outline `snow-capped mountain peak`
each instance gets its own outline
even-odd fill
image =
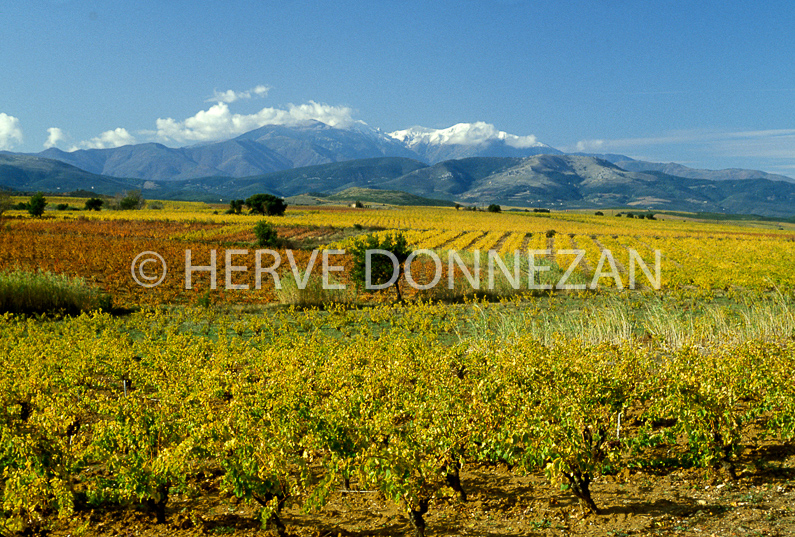
[[[388,135],[413,147],[421,144],[434,145],[464,145],[468,146],[485,144],[490,142],[501,141],[508,146],[519,149],[548,147],[538,141],[534,135],[522,136],[517,136],[497,129],[494,125],[483,122],[474,123],[459,123],[444,129],[431,129],[423,127],[414,127],[389,133]]]
[[[534,135],[519,136],[498,130],[494,125],[483,122],[460,123],[444,129],[433,129],[422,127],[416,127],[392,132],[387,134],[418,154],[425,162],[434,163],[446,160],[473,157],[525,157],[542,153],[556,154],[560,151],[538,141]]]

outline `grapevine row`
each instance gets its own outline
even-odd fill
[[[425,515],[442,491],[452,489],[463,502],[467,486],[460,481],[460,470],[470,464],[504,462],[519,472],[544,471],[552,483],[566,483],[586,510],[599,511],[600,504],[589,488],[598,476],[635,465],[679,464],[721,467],[733,474],[743,432],[752,426],[770,436],[791,439],[795,433],[794,342],[752,341],[707,349],[693,345],[670,351],[631,343],[587,345],[566,339],[549,346],[524,335],[505,340],[495,336],[452,344],[445,336],[451,329],[420,306],[395,316],[394,308],[384,306],[380,333],[363,326],[336,336],[314,329],[318,319],[306,316],[306,328],[255,318],[238,325],[220,318],[211,337],[179,329],[184,320],[161,310],[144,311],[124,320],[97,313],[53,325],[7,316],[0,321],[0,463],[2,467],[2,529],[13,531],[40,528],[71,515],[78,503],[149,503],[159,522],[166,521],[170,497],[188,489],[191,477],[203,472],[221,473],[223,490],[259,507],[262,522],[285,528],[278,512],[289,497],[309,508],[322,508],[331,494],[343,487],[376,490],[403,508],[417,535],[425,535]],[[345,318],[331,316],[323,325],[345,330]],[[191,318],[191,325],[200,330],[200,318]]]

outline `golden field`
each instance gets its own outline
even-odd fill
[[[639,257],[655,277],[655,252],[660,254],[660,285],[663,290],[771,290],[795,286],[792,262],[795,257],[795,230],[768,223],[701,222],[661,216],[654,220],[570,212],[537,213],[520,211],[492,213],[439,208],[405,208],[355,209],[344,207],[290,207],[282,218],[224,214],[224,207],[195,202],[163,202],[163,210],[81,212],[48,210],[44,219],[29,219],[20,211],[10,211],[0,234],[0,268],[31,268],[78,276],[106,287],[123,306],[193,300],[200,283],[190,293],[184,290],[185,249],[193,251],[194,265],[208,263],[211,249],[219,252],[219,272],[223,273],[223,252],[227,249],[248,249],[248,255],[234,258],[242,265],[253,266],[256,247],[253,226],[262,219],[272,222],[300,259],[299,267],[305,268],[312,248],[344,249],[359,234],[402,232],[414,248],[438,251],[447,270],[445,251],[470,252],[480,250],[484,267],[486,251],[493,250],[510,263],[516,250],[525,258],[527,250],[549,250],[549,255],[536,255],[537,263],[547,263],[555,276],[573,267],[571,284],[603,287],[629,286],[630,250],[636,251],[635,268],[637,285],[649,288],[653,283],[636,262]],[[141,290],[130,277],[130,265],[137,254],[146,251],[159,252],[174,269],[162,288]],[[222,290],[212,293],[215,301],[268,302],[275,298],[265,283],[259,293],[226,294]],[[576,255],[565,250],[584,250],[584,255],[575,265]],[[250,273],[235,274],[236,282],[252,277]],[[592,279],[601,259],[601,278]],[[615,261],[615,275],[604,252]],[[204,274],[196,274],[199,283]]]
[[[42,219],[11,210],[0,222],[0,293],[24,295],[39,276],[66,275],[72,289],[100,287],[112,301],[111,309],[89,292],[79,315],[55,308],[43,314],[0,314],[0,534],[196,536],[203,535],[406,535],[669,535],[790,534],[795,528],[792,481],[795,477],[795,303],[794,226],[767,222],[698,221],[681,215],[648,220],[578,212],[477,212],[438,208],[290,207],[282,218],[224,214],[225,206],[162,201],[162,208],[131,211],[47,211]],[[333,253],[365,234],[404,233],[412,248],[429,250],[443,260],[439,288],[414,291],[403,280],[405,302],[393,302],[393,294],[324,293],[318,286],[323,255],[333,257],[335,283],[350,284],[351,255]],[[159,285],[144,288],[134,278],[158,277],[132,262],[143,252],[157,252],[169,268]],[[283,246],[274,250],[257,247],[254,226],[263,219],[275,225]],[[566,276],[575,289],[529,289],[529,252],[533,252],[538,283],[554,284]],[[434,278],[434,265],[428,254],[416,258],[411,272],[419,283]],[[474,294],[468,274],[498,264],[495,288],[480,274],[481,293]],[[310,308],[294,283],[314,260]],[[216,287],[205,269],[216,252]],[[639,285],[635,292],[626,290],[633,265]],[[257,285],[257,260],[270,269]],[[659,255],[659,290],[655,288],[655,256]],[[522,281],[516,290],[507,284],[513,276]],[[33,297],[45,302],[50,287]],[[459,265],[447,264],[452,250]]]

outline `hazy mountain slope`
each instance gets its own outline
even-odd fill
[[[457,196],[463,196],[479,181],[494,174],[520,164],[523,159],[507,158],[469,158],[465,159],[447,161],[416,170],[400,177],[395,178],[381,185],[384,188],[406,191],[418,195],[451,199]]]
[[[156,142],[107,149],[93,149],[65,152],[54,148],[41,152],[38,156],[59,160],[95,174],[156,181],[195,179],[212,176],[247,177],[315,165],[371,158],[402,157],[433,164],[447,163],[444,170],[432,170],[426,173],[438,173],[447,178],[448,183],[426,188],[431,193],[435,187],[454,196],[469,189],[473,180],[468,169],[453,166],[448,162],[469,158],[525,158],[540,155],[563,155],[560,151],[538,141],[532,136],[518,136],[499,131],[492,125],[481,122],[457,124],[445,129],[412,128],[387,134],[361,123],[355,123],[347,128],[336,128],[320,122],[310,120],[292,126],[278,125],[264,126],[229,140],[172,149]],[[717,180],[762,179],[795,182],[787,177],[750,170],[697,170],[674,164],[651,163],[633,160],[623,155],[571,155],[597,157],[606,162],[612,162],[628,172],[643,172],[654,171],[685,178]],[[520,195],[520,185],[514,185],[514,195]],[[569,199],[570,195],[559,193],[557,197]]]
[[[764,179],[717,181],[677,177],[658,172],[630,172],[604,160],[592,157],[559,155],[540,155],[523,159],[470,159],[437,164],[389,181],[381,186],[420,195],[482,205],[493,203],[521,206],[569,207],[601,207],[634,206],[641,208],[747,213],[786,216],[795,214],[795,184]]]
[[[38,156],[60,160],[96,174],[161,181],[191,179],[212,176],[245,177],[300,167],[357,159],[390,156],[417,158],[416,154],[401,143],[373,129],[337,129],[316,121],[308,121],[296,126],[265,126],[229,140],[180,148],[170,148],[161,144],[151,143],[124,146],[116,148],[79,150],[71,152],[65,152],[54,148],[43,151]]]
[[[607,162],[588,157],[574,157],[551,155],[539,155],[522,159],[514,158],[474,158],[443,162],[388,182],[383,187],[403,190],[420,195],[454,198],[469,202],[494,201],[510,202],[520,205],[530,205],[555,201],[569,201],[582,199],[581,184],[603,184],[608,188],[626,188],[629,183],[639,178]]]
[[[210,145],[189,147],[182,150],[189,159],[196,164],[197,168],[185,172],[169,180],[205,177],[209,175],[218,175],[238,177],[242,177],[261,174],[265,171],[275,171],[292,168],[292,162],[266,147],[251,141],[234,139],[228,141],[215,143]],[[212,174],[202,173],[203,170],[212,170]]]
[[[161,144],[148,143],[144,144],[130,145],[109,149],[91,149],[66,152],[53,148],[40,152],[38,156],[59,160],[93,173],[117,177],[125,177],[148,180],[169,180],[174,178],[195,177],[220,174],[218,170],[198,163],[182,149],[169,148]]]
[[[471,188],[465,195],[465,200],[482,198],[517,204],[530,205],[541,203],[574,201],[583,200],[583,186],[600,185],[607,189],[627,189],[629,184],[639,179],[607,162],[589,157],[577,157],[541,155],[525,159],[517,165],[483,179]]]
[[[476,158],[448,161],[431,166],[407,159],[384,158],[328,164],[278,172],[254,177],[202,180],[204,190],[225,197],[244,197],[262,191],[288,196],[309,192],[332,193],[355,187],[399,191],[429,198],[481,205],[496,203],[506,205],[563,208],[596,208],[629,206],[641,208],[744,213],[784,216],[793,214],[795,205],[795,184],[763,179],[726,181],[715,181],[677,177],[658,172],[629,172],[605,160],[592,157],[563,155],[539,155],[526,158]],[[200,185],[180,183],[183,190],[197,189]]]
[[[795,184],[761,178],[717,181],[673,176],[659,171],[635,172],[625,170],[607,161],[593,157],[565,155],[540,155],[524,158],[472,158],[442,162],[432,166],[411,159],[390,157],[353,160],[285,170],[241,178],[219,176],[165,181],[145,181],[138,179],[118,179],[89,173],[64,163],[34,156],[0,153],[0,184],[17,190],[63,192],[79,189],[92,190],[98,193],[112,194],[133,188],[142,188],[147,199],[192,199],[214,201],[245,198],[253,194],[266,192],[284,197],[311,192],[332,194],[352,188],[400,191],[422,197],[481,205],[492,203],[527,207],[576,208],[633,207],[656,210],[660,209],[788,216],[795,214]],[[231,143],[227,148],[227,159],[210,162],[206,166],[241,166],[235,146]],[[244,138],[233,143],[244,145],[248,143]]]
[[[140,188],[140,184],[136,182],[93,174],[59,161],[32,156],[0,152],[0,186],[19,191],[67,192],[82,189],[100,194],[113,194],[135,188]]]
[[[275,171],[293,167],[291,162],[264,146],[251,142],[231,140],[207,145],[182,148],[169,148],[160,144],[153,143],[132,145],[109,149],[93,149],[64,152],[54,148],[40,152],[39,156],[60,160],[94,173],[113,176],[162,181],[222,175],[241,176],[260,174],[264,171]]]
[[[473,145],[455,144],[434,145],[422,143],[412,147],[422,160],[433,164],[454,159],[458,159],[478,157],[508,157],[519,158],[539,154],[562,154],[558,150],[548,147],[517,148],[506,145],[504,141],[496,140]]]
[[[525,159],[522,164],[480,180],[462,197],[463,201],[493,202],[517,205],[542,205],[566,207],[590,207],[635,206],[642,208],[743,213],[788,216],[795,213],[795,185],[786,182],[755,179],[718,181],[678,177],[659,172],[628,172],[606,161],[590,157],[542,155]]]
[[[395,205],[412,206],[454,206],[453,202],[422,197],[400,191],[372,189],[356,187],[352,187],[326,197],[327,200],[354,202],[359,201],[366,203],[382,203]]]
[[[365,159],[298,168],[254,176],[238,178],[226,177],[213,177],[156,183],[157,188],[151,191],[154,196],[159,191],[166,195],[172,191],[201,193],[226,198],[244,198],[257,193],[269,193],[282,196],[290,196],[309,192],[332,193],[353,187],[370,187],[383,184],[394,178],[425,167],[425,164],[410,159],[390,157]]]
[[[480,179],[461,198],[466,201],[494,202],[517,205],[556,205],[578,207],[594,207],[636,205],[647,207],[659,207],[680,204],[686,205],[691,208],[696,204],[719,204],[722,199],[721,192],[716,186],[716,182],[675,177],[657,172],[643,173],[626,171],[607,161],[592,157],[564,155],[540,155],[522,160],[518,165]]]
[[[696,179],[702,179],[718,181],[727,180],[762,179],[795,183],[795,179],[781,175],[772,174],[756,170],[736,169],[710,170],[690,168],[677,163],[656,163],[629,159],[615,161],[616,165],[628,171],[656,171],[675,176]]]
[[[240,136],[234,140],[250,140],[268,148],[291,162],[291,167],[301,167],[341,161],[389,156],[415,159],[417,155],[403,144],[381,133],[375,129],[338,129],[317,121],[308,121],[291,127],[271,125],[262,127]]]
[[[362,159],[294,169],[245,179],[253,184],[263,180],[284,195],[292,195],[311,191],[318,192],[332,193],[353,187],[372,187],[386,184],[395,177],[400,177],[419,169],[426,168],[425,164],[410,159],[390,157],[371,159]]]

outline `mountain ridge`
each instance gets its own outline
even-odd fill
[[[92,174],[63,163],[39,157],[0,154],[0,185],[26,191],[66,191],[80,189],[106,194],[137,188],[149,199],[180,199],[216,202],[232,199],[244,199],[252,194],[265,193],[286,197],[317,191],[329,197],[351,188],[397,191],[442,202],[476,205],[497,204],[516,207],[581,208],[636,207],[640,209],[791,216],[795,205],[795,184],[767,179],[743,179],[719,181],[672,176],[660,171],[635,172],[626,170],[608,161],[594,157],[570,155],[538,155],[522,158],[475,157],[441,162],[433,165],[402,157],[380,157],[309,166],[242,178],[223,176],[164,181],[114,178]]]
[[[333,127],[316,120],[306,120],[290,125],[266,125],[229,139],[175,148],[152,142],[104,149],[80,149],[69,153],[53,147],[33,155],[58,160],[95,174],[114,177],[161,181],[191,179],[212,176],[247,177],[296,168],[350,160],[384,157],[400,157],[409,158],[431,165],[446,161],[477,157],[524,158],[540,154],[565,154],[553,147],[538,141],[534,136],[520,136],[509,134],[483,122],[460,123],[444,129],[417,127],[386,133],[362,123],[343,128]],[[621,166],[628,171],[660,171],[670,175],[698,179],[723,180],[746,179],[768,179],[795,183],[793,178],[752,170],[699,170],[672,163],[665,164],[635,160],[624,155],[572,153],[576,155],[594,156]]]
[[[66,191],[80,189],[112,194],[124,189],[141,188],[150,197],[215,200],[246,197],[263,192],[286,197],[311,191],[333,194],[352,187],[397,190],[421,197],[472,204],[495,203],[518,206],[605,207],[612,204],[681,210],[725,211],[771,215],[791,214],[795,199],[795,179],[753,170],[697,170],[677,164],[650,163],[615,154],[592,155],[563,153],[530,137],[512,136],[484,123],[458,124],[446,129],[414,129],[385,133],[361,123],[343,130],[311,119],[291,126],[266,125],[228,140],[177,148],[151,143],[67,152],[52,148],[35,155],[4,153],[0,166],[0,185],[26,191]],[[445,155],[457,157],[434,162]]]

